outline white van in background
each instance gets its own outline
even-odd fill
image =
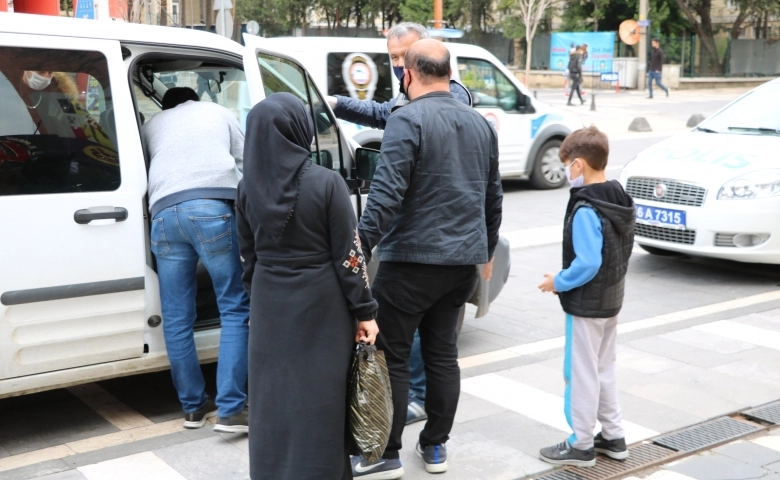
[[[562,187],[566,182],[563,167],[558,158],[558,151],[561,141],[571,132],[584,126],[575,115],[543,103],[534,98],[523,84],[494,56],[483,48],[469,44],[445,43],[451,52],[453,76],[471,91],[474,108],[494,125],[499,134],[500,168],[502,178],[529,177],[535,187],[545,189]],[[261,43],[267,48],[282,51],[300,61],[311,74],[319,90],[328,95],[339,95],[380,102],[392,99],[398,94],[399,83],[393,74],[385,39],[321,37],[281,37],[264,39]],[[344,133],[363,147],[379,149],[383,131],[340,121]]]

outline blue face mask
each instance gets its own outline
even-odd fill
[[[397,67],[398,66],[393,66],[393,71],[399,82],[402,82],[404,75],[404,68],[403,66]]]

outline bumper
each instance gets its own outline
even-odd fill
[[[688,236],[690,239],[690,232],[695,232],[695,237],[692,244],[687,244],[659,239],[664,234],[673,232],[657,230],[659,227],[648,229],[639,226],[635,239],[638,244],[676,252],[742,262],[757,263],[780,264],[780,199],[750,200],[716,200],[709,197],[702,207],[689,207],[639,199],[635,202],[640,205],[686,211]],[[733,244],[732,235],[758,235],[766,238],[762,243],[752,246],[721,246]],[[656,238],[648,236],[639,236],[642,230]]]

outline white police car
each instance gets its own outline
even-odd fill
[[[728,105],[689,132],[669,138],[642,152],[622,170],[620,181],[637,204],[636,243],[653,254],[676,252],[754,263],[780,263],[780,132],[780,80],[773,80],[751,91]]]

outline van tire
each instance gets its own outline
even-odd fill
[[[567,181],[562,166],[557,170],[553,162],[559,162],[558,153],[562,140],[554,139],[546,142],[538,151],[535,159],[532,173],[530,179],[532,187],[543,190],[561,188]]]

